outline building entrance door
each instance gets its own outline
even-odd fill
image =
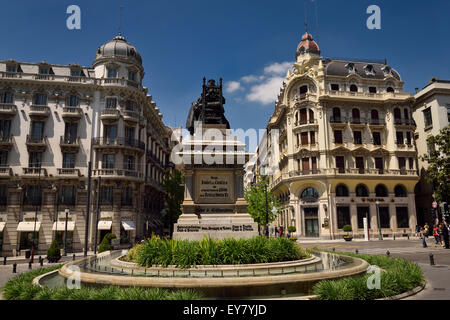
[[[314,207],[310,208],[304,208],[305,224],[305,236],[308,237],[319,237],[319,226],[318,213],[318,209],[317,207]]]

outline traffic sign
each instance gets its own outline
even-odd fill
[[[432,206],[433,209],[436,209],[437,207],[437,202],[435,201],[433,201]]]

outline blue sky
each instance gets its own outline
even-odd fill
[[[1,2],[0,36],[2,40],[0,60],[12,58],[19,61],[38,62],[44,60],[50,63],[61,64],[77,63],[86,66],[92,65],[97,47],[111,39],[119,30],[119,6],[123,5],[123,34],[141,53],[146,74],[143,84],[147,87],[163,113],[167,125],[184,125],[190,104],[198,98],[201,92],[202,76],[218,79],[222,76],[227,87],[225,111],[233,128],[264,128],[274,108],[272,91],[286,71],[287,62],[293,62],[296,48],[304,31],[305,1],[228,0],[224,1],[169,1],[165,0],[139,1],[66,1],[62,0],[44,1],[28,1],[17,0]],[[413,1],[317,0],[318,29],[316,28],[315,5],[311,0],[306,0],[308,27],[319,44],[323,57],[339,57],[384,59],[401,74],[407,91],[413,92],[416,87],[423,88],[433,76],[450,80],[450,18],[450,1]],[[67,30],[66,25],[66,9],[71,3],[81,7],[81,30]],[[381,7],[381,30],[368,30],[366,8],[373,3]]]

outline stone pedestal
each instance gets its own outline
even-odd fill
[[[246,211],[248,205],[244,199],[243,180],[244,171],[243,166],[248,159],[249,154],[245,152],[245,144],[237,141],[236,137],[232,137],[223,125],[202,125],[188,141],[183,141],[183,150],[177,154],[184,159],[181,169],[185,175],[185,197],[182,207],[182,214],[174,227],[173,239],[201,240],[206,236],[216,239],[231,238],[248,238],[258,235],[258,227],[251,216]],[[208,130],[213,130],[214,139],[209,139]],[[198,130],[204,134],[198,135]],[[216,160],[211,163],[211,159]]]

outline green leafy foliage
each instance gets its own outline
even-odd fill
[[[248,187],[245,191],[244,197],[248,204],[247,211],[258,224],[264,226],[271,222],[275,220],[276,216],[272,211],[274,205],[277,209],[280,205],[277,200],[273,193],[268,187],[269,181],[268,177],[257,176],[257,183]],[[267,187],[268,219],[267,223],[266,210],[266,195],[265,184]]]
[[[164,222],[165,226],[169,226],[170,230],[170,236],[173,232],[173,224],[176,223],[181,213],[181,205],[184,199],[184,185],[183,187],[184,176],[182,172],[178,170],[174,170],[173,173],[167,172],[161,185],[164,191],[166,191],[167,196],[166,201],[167,204],[166,209],[167,213],[164,217]]]
[[[428,162],[429,166],[425,172],[426,179],[433,185],[435,198],[437,202],[449,202],[450,192],[450,125],[448,125],[442,129],[438,135],[429,137],[427,140],[427,144],[434,146],[435,151],[431,152],[431,154],[426,154],[421,157],[422,161]]]
[[[47,258],[49,261],[50,262],[58,262],[61,257],[61,255],[59,245],[57,240],[55,238],[51,244],[47,251]]]
[[[201,298],[200,294],[193,290],[170,290],[158,288],[122,287],[113,286],[97,287],[86,287],[82,286],[80,289],[56,288],[40,287],[31,283],[35,277],[60,268],[63,265],[42,268],[21,274],[8,280],[2,290],[3,297],[7,300],[197,300]]]
[[[344,225],[343,227],[343,231],[346,232],[352,232],[352,226],[350,225]]]
[[[104,237],[100,244],[98,248],[98,253],[102,253],[102,252],[111,250],[111,240],[116,238],[116,235],[111,233],[107,233]]]
[[[360,258],[367,261],[371,265],[378,266],[386,272],[381,272],[381,278],[380,289],[369,289],[367,286],[367,281],[371,274],[367,274],[335,280],[327,280],[321,281],[313,287],[313,291],[318,297],[319,300],[371,300],[380,298],[393,296],[410,290],[425,283],[425,279],[422,270],[416,263],[400,258],[390,258],[385,256],[345,253],[338,253],[340,254]]]
[[[287,261],[301,259],[309,255],[292,241],[286,238],[276,238],[256,237],[249,239],[233,239],[215,240],[206,237],[201,241],[174,240],[170,239],[161,239],[157,236],[153,236],[145,242],[134,247],[122,260],[135,262],[141,266],[148,267],[159,265],[166,267],[170,265],[186,268],[197,265],[251,264],[258,263]]]

